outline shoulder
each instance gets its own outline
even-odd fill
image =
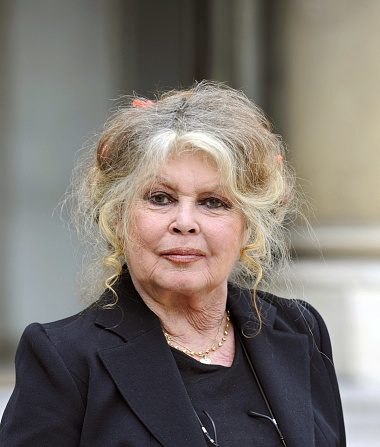
[[[268,292],[259,291],[258,294],[258,299],[272,307],[275,308],[275,315],[273,323],[273,329],[293,333],[305,334],[311,340],[311,346],[323,352],[332,361],[332,356],[330,338],[326,324],[323,318],[320,314],[311,304],[304,300],[283,298]]]
[[[79,439],[81,431],[81,423],[86,407],[90,366],[91,349],[87,348],[95,335],[92,329],[96,313],[92,308],[68,318],[47,324],[33,323],[27,326],[22,335],[17,349],[15,362],[16,372],[15,388],[4,412],[0,433],[0,445],[11,445],[35,445],[34,440],[38,439],[45,440],[47,445],[79,445]],[[93,362],[96,356],[92,356]]]
[[[314,307],[304,300],[283,298],[266,291],[257,291],[256,298],[256,302],[257,312],[255,309],[253,291],[248,289],[241,288],[229,283],[228,296],[228,304],[233,313],[241,317],[240,321],[243,322],[248,319],[251,326],[256,328],[258,323],[257,310],[261,319],[261,324],[263,328],[272,328],[275,330],[290,333],[302,333],[313,337],[318,344],[320,339],[327,331],[326,326],[322,317]]]
[[[307,331],[318,329],[319,325],[325,327],[323,319],[316,309],[312,305],[305,301],[300,299],[291,299],[281,297],[267,291],[258,290],[256,296],[256,305],[264,324],[269,325],[273,324],[280,330],[287,330],[292,332]],[[256,313],[253,305],[254,299],[253,290],[241,288],[229,283],[229,306],[233,307],[237,313],[252,317]]]
[[[97,305],[93,304],[80,312],[74,315],[54,321],[45,323],[37,323],[40,327],[52,340],[63,337],[69,338],[81,334],[84,332],[90,332],[92,329],[96,320],[99,309]]]
[[[262,303],[266,303],[276,309],[276,324],[287,324],[289,330],[304,330],[305,326],[308,329],[314,330],[318,324],[323,322],[323,319],[316,309],[311,304],[304,300],[298,299],[283,298],[275,295],[269,292],[258,291],[257,297],[258,295],[259,307],[261,300],[261,307],[265,307]]]
[[[39,358],[45,363],[52,364],[53,359],[59,360],[71,374],[80,379],[86,381],[88,374],[88,366],[98,349],[102,346],[102,342],[106,342],[107,337],[99,337],[99,330],[96,326],[96,319],[100,309],[97,305],[92,305],[78,314],[59,320],[47,323],[33,323],[27,326],[22,335],[16,355],[16,365],[25,358],[25,350],[29,351],[35,358]]]
[[[98,311],[97,307],[93,305],[76,314],[66,318],[46,323],[33,323],[27,326],[23,334],[22,338],[37,337],[37,341],[41,338],[46,338],[55,346],[66,345],[66,343],[74,347],[83,343],[89,343],[91,339],[91,333],[94,332],[94,325]]]
[[[330,360],[332,359],[331,346],[329,335],[324,320],[315,308],[304,300],[283,298],[266,291],[257,291],[256,298],[256,302],[257,312],[253,303],[253,290],[241,288],[229,283],[228,294],[228,304],[233,316],[241,330],[243,334],[249,337],[254,337],[260,333],[264,336],[269,338],[273,335],[279,336],[296,335],[304,336],[308,341],[311,356],[317,351],[323,352]],[[260,321],[258,317],[257,310],[259,312]]]

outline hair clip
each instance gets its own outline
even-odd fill
[[[144,100],[136,98],[132,100],[131,105],[134,107],[148,107],[152,105],[153,103],[153,101],[151,100]]]

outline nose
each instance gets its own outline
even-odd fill
[[[196,218],[196,211],[193,204],[178,204],[177,208],[172,221],[169,226],[169,232],[177,234],[199,234],[200,228]]]

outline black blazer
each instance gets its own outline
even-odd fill
[[[151,447],[155,446],[176,447],[206,447],[206,442],[194,413],[171,351],[162,332],[158,318],[148,309],[135,290],[128,276],[124,274],[118,285],[119,305],[111,310],[104,310],[97,304],[77,315],[57,322],[42,325],[35,323],[27,327],[21,339],[16,356],[16,385],[3,416],[0,431],[0,447]],[[325,324],[317,312],[305,303],[285,300],[266,293],[259,293],[258,297],[264,324],[259,336],[251,338],[242,338],[289,447],[342,447],[346,446],[340,397],[331,356],[330,340]],[[250,292],[229,286],[228,305],[236,329],[252,330],[257,322],[249,304],[251,299]],[[111,299],[106,292],[101,300]]]

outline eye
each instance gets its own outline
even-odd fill
[[[154,192],[156,193],[151,193],[146,195],[145,200],[147,200],[152,204],[161,206],[169,204],[173,201],[172,200],[168,194],[161,192]]]
[[[217,209],[222,208],[227,209],[231,208],[231,206],[228,202],[215,197],[208,197],[210,198],[203,199],[200,203],[210,209]]]

